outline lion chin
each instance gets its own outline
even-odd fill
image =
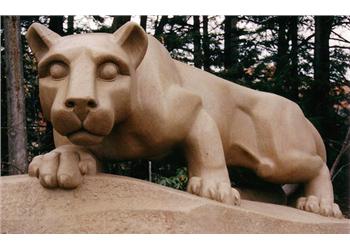
[[[74,132],[67,135],[68,139],[74,144],[82,146],[90,146],[100,144],[103,140],[104,136],[94,134],[84,129],[80,129],[80,130]]]

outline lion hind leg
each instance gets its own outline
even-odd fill
[[[284,160],[284,166],[288,165],[289,166],[279,173],[290,179],[283,182],[286,183],[299,183],[303,184],[304,190],[304,195],[298,198],[296,203],[296,207],[302,210],[319,214],[324,216],[340,218],[342,215],[338,205],[334,203],[333,190],[328,167],[321,157],[316,155],[309,155],[302,152],[295,152]]]
[[[333,189],[328,168],[324,163],[322,167],[316,176],[308,181],[304,185],[304,196],[299,198],[296,205],[298,209],[323,215],[324,216],[341,218],[342,214],[338,205],[334,201],[333,193]]]
[[[334,203],[333,190],[328,167],[320,156],[316,155],[311,155],[304,152],[294,151],[295,152],[290,152],[277,162],[279,165],[275,165],[273,161],[269,161],[269,159],[263,159],[260,164],[257,173],[259,175],[264,179],[271,182],[284,184],[289,183],[298,183],[303,184],[305,194],[298,198],[296,203],[296,207],[302,210],[319,214],[324,216],[341,218],[342,214],[338,205]]]

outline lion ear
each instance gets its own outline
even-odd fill
[[[49,29],[43,25],[38,23],[33,23],[27,31],[26,38],[30,47],[38,61],[40,61],[45,54],[46,54],[49,49],[57,40],[61,38],[61,36],[54,32]]]
[[[147,50],[148,40],[146,32],[137,24],[133,22],[128,22],[121,27],[113,34],[116,38],[118,43],[128,55],[135,70],[139,66]]]

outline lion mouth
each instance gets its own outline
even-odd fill
[[[79,129],[66,135],[70,141],[74,144],[80,145],[83,146],[87,146],[99,144],[101,143],[104,137],[104,135],[102,135],[96,134],[87,130],[83,128]]]

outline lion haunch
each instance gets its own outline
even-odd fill
[[[264,180],[275,183],[302,183],[305,187],[305,196],[298,198],[297,208],[329,216],[341,217],[339,206],[333,203],[333,191],[327,166],[325,148],[320,136],[296,104],[280,96],[248,89],[172,59],[164,46],[151,36],[146,34],[138,24],[128,22],[113,34],[101,33],[73,35],[62,37],[40,24],[33,24],[27,32],[28,42],[38,62],[40,100],[45,117],[53,124],[56,149],[47,154],[35,157],[30,165],[30,176],[37,176],[44,187],[76,188],[81,182],[83,174],[95,174],[102,159],[121,159],[152,158],[163,155],[175,147],[182,147],[188,162],[189,178],[188,189],[190,193],[229,204],[240,204],[240,194],[230,186],[227,167],[243,166],[252,170]]]

